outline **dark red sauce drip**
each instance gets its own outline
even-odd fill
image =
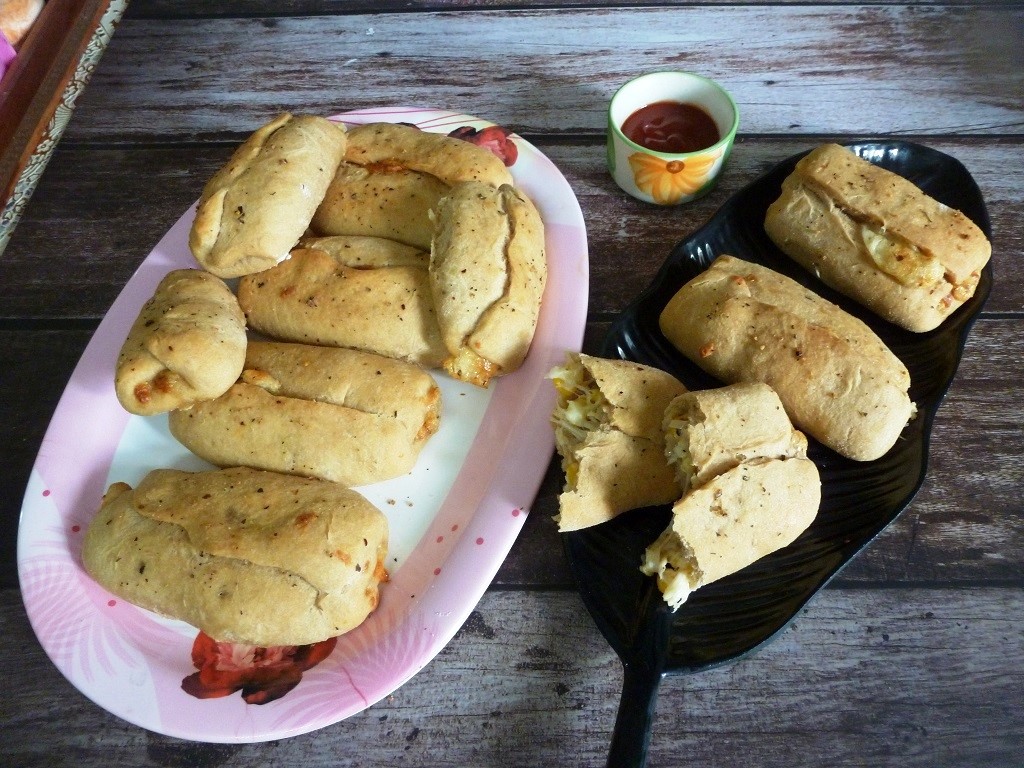
[[[653,151],[668,153],[684,153],[700,151],[716,144],[722,138],[714,121],[702,108],[693,104],[668,101],[661,101],[642,107],[627,118],[621,127],[625,136],[635,143]]]

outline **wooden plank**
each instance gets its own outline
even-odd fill
[[[491,119],[524,133],[569,135],[603,131],[608,100],[619,85],[639,73],[666,68],[690,69],[722,81],[739,103],[742,134],[994,134],[1018,131],[1024,74],[1016,53],[1024,22],[1022,7],[767,6],[747,4],[680,9],[662,8],[370,14],[365,15],[236,19],[125,20],[112,42],[68,130],[68,138],[91,141],[206,138],[247,133],[281,110],[337,112],[381,105],[383,94],[388,105],[450,108]],[[830,109],[817,106],[827,90]],[[473,86],[483,78],[491,85]]]
[[[234,0],[228,4],[211,3],[206,0],[133,0],[127,17],[140,19],[258,17],[317,15],[349,15],[353,14],[421,11],[522,10],[551,8],[551,0]],[[698,6],[703,4],[701,0],[632,0],[626,3],[619,0],[560,0],[558,6],[563,8],[639,7],[663,7]],[[926,0],[883,0],[872,4],[926,5]],[[986,0],[965,0],[944,5],[981,5]],[[798,4],[803,0],[787,0],[774,5]]]
[[[1024,594],[1018,589],[916,589],[896,590],[828,589],[816,597],[791,627],[757,653],[734,664],[692,676],[667,678],[660,688],[649,765],[724,768],[756,762],[759,768],[830,765],[839,768],[871,766],[1004,768],[1017,763],[1024,747],[1024,710],[1018,704],[1024,680]],[[271,764],[362,768],[379,765],[534,767],[539,765],[604,766],[621,685],[621,666],[572,592],[489,591],[456,637],[429,665],[396,692],[364,712],[320,731],[266,745],[199,745],[148,733],[105,713],[74,690],[51,665],[32,636],[15,590],[0,591],[0,644],[10,663],[0,716],[5,725],[0,758],[5,765],[90,768],[183,765],[205,768]]]
[[[0,289],[4,296],[0,317],[100,318],[143,259],[175,221],[195,202],[207,178],[228,158],[235,144],[120,148],[60,148],[0,262]],[[787,139],[747,139],[737,144],[719,186],[705,198],[684,207],[661,208],[641,203],[620,192],[605,169],[604,148],[598,139],[568,143],[540,141],[536,145],[560,167],[580,202],[587,225],[590,256],[590,316],[599,320],[619,311],[646,287],[672,248],[682,238],[699,228],[731,195],[788,156],[814,146],[820,138],[802,137]],[[924,142],[963,161],[983,190],[993,223],[996,282],[986,310],[1001,313],[1024,311],[1024,273],[1014,254],[1024,252],[1024,203],[1015,184],[1024,176],[1024,141],[1018,139],[973,141],[930,138]]]

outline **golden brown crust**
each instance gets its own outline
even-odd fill
[[[656,577],[666,600],[674,609],[685,601],[690,592],[740,570],[767,555],[792,543],[815,519],[820,503],[821,488],[818,472],[813,462],[805,458],[760,459],[733,467],[682,497],[674,506],[671,524],[645,553],[641,570]]]
[[[905,366],[865,324],[785,276],[761,266],[723,255],[706,270],[681,288],[662,311],[660,326],[667,339],[694,363],[726,383],[760,380],[776,390],[795,426],[845,456],[857,460],[876,459],[890,449],[916,409],[907,394],[911,378]]]
[[[691,391],[675,397],[665,410],[663,422],[667,455],[671,463],[678,466],[682,490],[700,486],[733,467],[759,459],[806,458],[807,438],[794,428],[777,394],[766,384],[759,382],[746,382],[708,390]]]
[[[134,414],[151,415],[189,406],[195,402],[220,396],[236,380],[242,369],[246,347],[245,319],[236,299],[224,282],[210,273],[186,269],[172,271],[162,279],[153,295],[142,308],[121,349],[115,369],[115,391],[119,401],[125,409]]]
[[[317,249],[298,249],[285,262],[261,273],[244,277],[239,281],[238,299],[251,328],[275,339],[319,345],[354,348],[411,361],[429,367],[438,367],[447,354],[441,335],[431,295],[427,270],[420,266],[397,266],[368,269],[349,267],[325,251]]]
[[[463,140],[395,123],[373,123],[352,127],[348,133],[348,144],[345,155],[347,161],[365,166],[405,169],[431,175],[449,186],[465,181],[479,181],[495,186],[513,183],[511,174],[500,159],[488,150]]]
[[[429,245],[426,250],[385,238],[351,235],[353,236],[305,236],[300,241],[299,247],[305,249],[314,249],[326,252],[340,265],[360,269],[371,269],[385,267],[417,267],[426,270],[429,262]]]
[[[217,640],[263,646],[312,644],[344,633],[361,623],[377,604],[388,543],[387,519],[359,494],[338,484],[240,468],[196,473],[167,470],[152,470],[134,490],[122,483],[112,485],[85,536],[82,556],[86,570],[105,588],[136,605],[194,625]]]
[[[345,152],[346,138],[344,127],[317,116],[292,116],[286,112],[259,129],[236,150],[228,164],[214,175],[204,188],[189,237],[189,245],[197,261],[212,273],[224,278],[237,277],[270,268],[284,259],[308,226]]]
[[[439,429],[440,391],[432,378],[414,364],[354,350],[268,342],[251,342],[242,379],[219,398],[173,413],[168,421],[172,434],[196,455],[218,466],[244,466],[321,478],[351,486],[366,485],[410,472],[425,442]]]
[[[912,331],[931,331],[975,293],[981,271],[991,256],[991,246],[983,232],[965,215],[934,200],[909,181],[863,159],[842,146],[831,144],[819,147],[803,158],[783,184],[781,196],[767,210],[764,228],[779,248],[830,286],[860,302],[880,316]]]
[[[507,185],[497,188],[478,182],[465,182],[455,186],[438,206],[436,231],[430,257],[430,284],[442,337],[449,354],[443,367],[454,377],[485,387],[492,377],[515,371],[526,357],[535,331],[547,274],[543,223],[533,203],[519,190]]]
[[[449,185],[430,174],[399,167],[364,166],[349,162],[342,162],[311,222],[312,229],[323,235],[361,235],[387,238],[429,251],[434,228],[431,216],[439,201],[449,190]]]

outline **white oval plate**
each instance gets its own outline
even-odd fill
[[[18,547],[19,580],[29,619],[47,655],[76,688],[104,709],[132,723],[166,735],[198,741],[236,743],[280,739],[323,727],[361,711],[398,688],[431,660],[456,633],[487,588],[518,535],[553,454],[553,434],[548,421],[555,395],[544,375],[570,351],[580,350],[587,309],[588,256],[585,226],[579,205],[565,178],[544,154],[513,134],[519,157],[510,169],[517,185],[534,200],[545,222],[548,283],[533,344],[523,367],[483,390],[458,383],[435,371],[443,396],[442,427],[424,449],[412,474],[359,489],[386,514],[390,521],[389,582],[382,587],[380,605],[364,624],[343,636],[326,659],[304,673],[299,685],[279,699],[260,705],[245,703],[239,694],[201,700],[182,691],[182,680],[196,671],[190,656],[196,629],[133,606],[100,588],[82,569],[80,555],[83,534],[110,482],[137,483],[151,468],[170,467],[192,470],[209,468],[170,437],[165,418],[129,416],[114,398],[112,371],[127,330],[161,278],[171,269],[196,266],[186,243],[195,208],[185,213],[144,261],[113,304],[85,350],[56,409],[34,466],[21,511]],[[492,123],[447,111],[392,108],[347,113],[331,118],[351,124],[384,121],[413,123],[425,130],[446,133],[464,125],[482,129]]]

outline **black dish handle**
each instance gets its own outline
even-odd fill
[[[658,689],[665,673],[659,664],[657,669],[643,663],[638,665],[625,663],[623,688],[612,737],[607,768],[642,768],[646,765],[656,704]]]

